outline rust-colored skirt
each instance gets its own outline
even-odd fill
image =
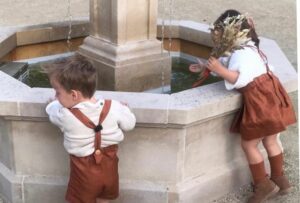
[[[230,128],[231,132],[240,133],[243,140],[250,140],[264,137],[269,135],[273,135],[285,130],[287,126],[296,122],[296,118],[292,103],[287,93],[276,76],[271,71],[256,78],[245,87],[238,89],[238,91],[242,93],[243,99],[243,105],[235,117]]]
[[[70,203],[96,203],[96,198],[111,199],[117,199],[119,192],[118,161],[117,155],[118,145],[113,145],[102,149],[103,155],[102,159],[100,164],[96,164],[94,154],[84,157],[77,157],[70,154],[70,177],[67,191],[66,196],[66,200]]]

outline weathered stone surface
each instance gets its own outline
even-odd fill
[[[174,202],[178,201],[185,202],[201,201],[208,198],[216,198],[249,181],[246,170],[247,166],[239,147],[239,137],[227,133],[229,121],[240,105],[240,95],[235,91],[227,92],[222,82],[216,83],[168,95],[164,95],[149,93],[138,93],[97,91],[96,96],[124,101],[132,108],[137,118],[137,128],[126,134],[126,139],[120,146],[120,161],[121,195],[117,202],[132,202],[134,198],[140,202],[152,201],[157,202]],[[66,186],[66,181],[68,173],[68,157],[62,146],[62,139],[60,131],[49,123],[44,110],[47,100],[54,95],[53,89],[45,88],[30,88],[0,71],[0,85],[2,91],[0,95],[0,127],[5,130],[0,132],[1,148],[0,162],[0,192],[10,201],[19,203],[23,199],[30,201],[38,201],[41,197],[38,193],[43,189],[49,194],[56,194],[48,197],[47,201],[58,202],[63,202],[63,191]],[[284,64],[283,68],[275,72],[289,92],[295,91],[297,87],[297,75],[294,69],[274,41],[262,38],[262,48],[268,53],[270,62]],[[189,32],[199,32],[203,35],[208,35],[207,31],[201,30],[199,26],[189,30]],[[214,186],[220,182],[225,183],[218,186]]]

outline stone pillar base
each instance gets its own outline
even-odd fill
[[[161,53],[161,42],[157,40],[149,40],[125,44],[123,45],[116,45],[91,36],[90,36],[85,39],[83,44],[79,49],[79,53],[89,58],[94,64],[98,72],[98,82],[97,89],[104,90],[139,92],[159,87],[163,85],[169,85],[171,77],[171,59],[166,52]]]

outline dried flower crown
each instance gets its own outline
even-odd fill
[[[248,41],[252,40],[248,36],[250,29],[245,29],[241,30],[242,24],[243,22],[248,20],[246,16],[241,14],[241,15],[229,17],[225,18],[225,20],[221,22],[215,24],[210,27],[210,29],[212,33],[212,37],[214,42],[214,46],[211,55],[217,58],[221,57],[222,56],[230,56],[233,51],[234,53],[234,50],[241,49],[243,45],[245,45]]]
[[[213,43],[214,41],[214,46],[210,55],[217,58],[224,56],[230,56],[235,50],[242,49],[245,44],[252,39],[248,35],[250,29],[241,29],[243,21],[247,21],[251,28],[254,25],[251,19],[249,24],[249,18],[245,15],[241,15],[229,17],[229,16],[223,21],[219,22],[215,24],[210,27]],[[196,87],[202,84],[210,74],[210,70],[206,68],[199,74],[199,80],[194,83],[192,87]]]

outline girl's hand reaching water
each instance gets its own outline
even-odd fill
[[[205,68],[205,64],[199,59],[197,59],[198,63],[196,64],[192,64],[189,66],[189,70],[194,73],[198,73],[202,72]]]
[[[214,57],[211,56],[208,60],[207,64],[207,68],[211,71],[217,73],[218,75],[220,71],[223,67],[219,60]]]
[[[238,71],[230,70],[223,66],[219,60],[214,57],[211,56],[208,61],[206,65],[209,70],[215,73],[226,80],[227,81],[232,84],[234,84],[237,80],[239,76],[239,72]]]

